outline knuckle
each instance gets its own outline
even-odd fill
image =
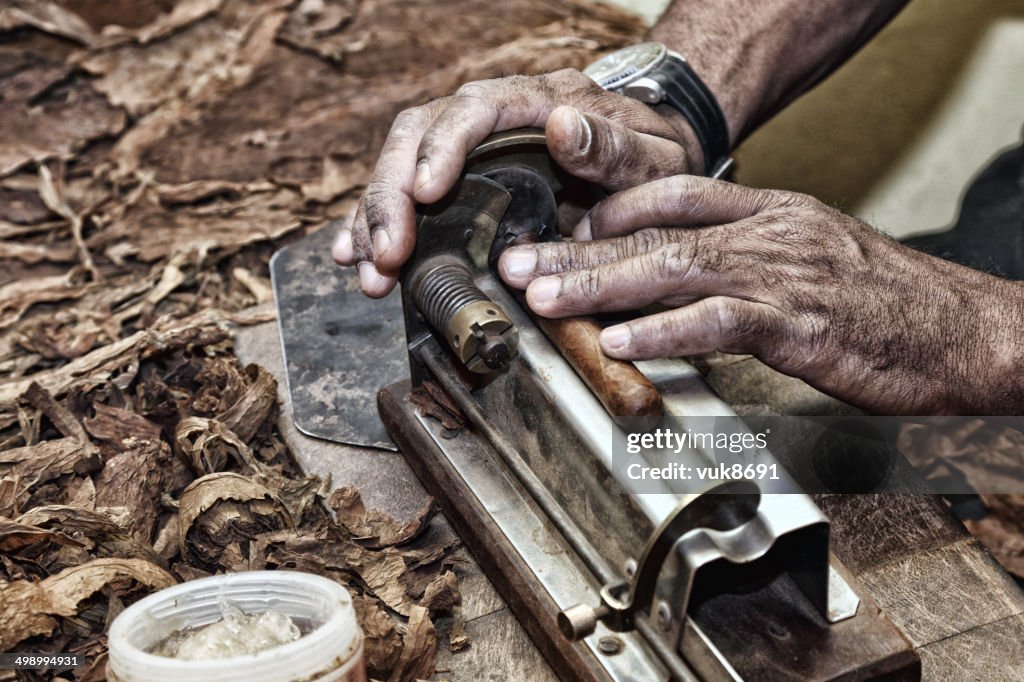
[[[663,231],[657,228],[645,228],[634,233],[627,238],[618,241],[617,244],[620,258],[629,258],[648,253],[662,246],[665,242]]]
[[[367,230],[372,232],[385,225],[387,213],[392,205],[394,189],[385,181],[375,181],[368,186],[363,196],[365,220],[364,224]]]
[[[389,136],[410,137],[416,134],[416,133],[427,119],[428,115],[425,106],[419,106],[401,111],[395,118],[392,124],[390,131]]]
[[[719,327],[724,344],[723,350],[734,348],[731,344],[747,341],[758,341],[767,337],[771,331],[770,325],[764,315],[753,313],[733,299],[728,299],[715,306],[715,310]]]
[[[790,208],[814,208],[822,206],[818,200],[809,195],[797,192],[775,189],[770,190],[762,190],[766,195],[767,199],[766,203],[774,207],[783,209]]]
[[[654,274],[660,278],[678,280],[685,279],[693,267],[694,259],[690,250],[683,245],[678,243],[662,246],[653,251]]]
[[[579,270],[586,260],[584,251],[581,246],[574,243],[566,243],[542,249],[539,258],[542,269],[546,272],[561,272]]]
[[[751,219],[753,225],[752,232],[757,239],[774,243],[789,244],[802,239],[804,232],[800,223],[793,215],[787,212],[774,212],[769,214],[760,214]]]
[[[484,100],[492,93],[493,87],[493,81],[473,81],[462,85],[455,91],[455,97],[461,99]]]
[[[594,301],[599,299],[602,290],[601,283],[601,277],[597,269],[585,269],[576,271],[573,284],[575,289],[580,297],[587,301]]]

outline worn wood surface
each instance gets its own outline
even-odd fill
[[[417,453],[407,461],[428,490],[435,492],[447,516],[472,550],[475,559],[495,583],[511,609],[556,673],[563,679],[598,682],[601,678],[592,675],[591,656],[581,645],[571,643],[560,634],[555,617],[559,610],[512,544],[508,542],[488,512],[461,480],[442,453],[411,414],[416,409],[407,399],[410,387],[408,381],[382,389],[378,399],[382,418],[392,437],[402,451]]]

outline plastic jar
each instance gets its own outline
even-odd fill
[[[245,680],[268,682],[366,682],[362,633],[357,623],[351,597],[345,588],[321,576],[287,571],[254,571],[221,575],[187,582],[158,592],[139,601],[117,616],[109,631],[108,679],[115,682],[222,682]],[[274,611],[288,616],[298,623],[305,624],[310,631],[296,640],[258,653],[210,660],[180,660],[147,652],[176,631],[210,624],[222,619],[221,600],[226,600],[247,613]]]

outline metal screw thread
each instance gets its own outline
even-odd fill
[[[417,307],[434,327],[443,333],[448,334],[448,326],[455,314],[466,305],[478,301],[489,301],[488,297],[476,286],[468,268],[461,264],[450,263],[440,265],[424,275],[413,295]]]

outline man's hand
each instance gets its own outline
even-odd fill
[[[609,197],[591,210],[576,234],[592,233],[593,240],[518,247],[505,251],[499,265],[502,277],[512,286],[526,288],[528,305],[537,313],[549,317],[631,310],[657,302],[673,309],[605,329],[600,340],[607,355],[627,359],[690,355],[713,351],[753,354],[770,366],[797,377],[834,396],[874,412],[894,414],[1017,414],[1024,406],[1024,286],[920,253],[901,245],[859,221],[804,195],[756,189],[690,176],[677,176],[652,182]]]
[[[624,96],[608,93],[579,71],[565,70],[542,76],[517,76],[465,84],[455,95],[404,111],[396,118],[350,227],[340,233],[333,250],[334,259],[341,265],[358,265],[361,287],[369,296],[382,297],[394,287],[399,269],[413,252],[415,236],[415,202],[429,203],[442,199],[460,175],[467,154],[493,132],[528,126],[546,128],[548,149],[557,163],[569,172],[615,191],[654,179],[688,171],[691,167],[703,168],[699,145],[682,117],[664,118],[647,106]]]

